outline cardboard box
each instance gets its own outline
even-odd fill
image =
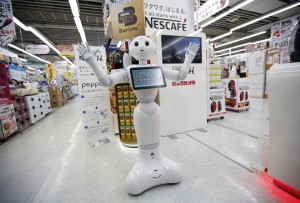
[[[6,138],[11,135],[18,130],[17,124],[16,121],[14,109],[12,100],[8,102],[6,102],[0,103],[0,127],[1,135],[0,139],[2,139]]]
[[[60,88],[59,86],[58,86],[49,86],[48,89],[49,94],[58,94],[60,91],[61,93]]]
[[[63,101],[61,100],[57,101],[51,101],[51,108],[57,108],[63,106]]]

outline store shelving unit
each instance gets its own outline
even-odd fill
[[[135,108],[139,102],[140,101],[137,101],[136,97],[133,91],[128,83],[123,83],[115,86],[117,109],[118,122],[120,139],[122,143],[123,144],[128,147],[137,147],[137,140],[134,127],[133,113]]]

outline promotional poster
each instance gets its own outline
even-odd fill
[[[238,108],[248,108],[250,105],[250,83],[249,79],[239,79],[238,82]]]
[[[237,79],[225,79],[223,80],[223,84],[225,87],[225,94],[226,108],[228,107],[232,108],[236,108],[237,106]]]
[[[102,139],[109,137],[109,135],[113,134],[112,122],[112,118],[110,112],[110,107],[109,92],[108,87],[103,87],[99,82],[94,73],[92,69],[79,55],[77,49],[77,45],[74,45],[76,65],[78,69],[77,74],[78,80],[79,94],[82,104],[83,124],[84,130],[88,138],[90,146],[94,147],[100,143]],[[106,66],[106,53],[104,47],[96,47],[90,46],[91,50],[96,54],[99,64],[99,68],[102,68],[105,73],[107,73]]]
[[[157,35],[156,42],[157,64],[161,66],[164,69],[180,70],[185,59],[185,52],[190,42],[199,43],[200,47],[199,50],[190,67],[188,77],[184,80],[176,81],[166,80],[166,87],[159,90],[160,94],[160,104],[163,116],[162,123],[162,131],[163,135],[168,135],[206,127],[207,123],[207,98],[206,60],[202,53],[205,53],[206,48],[205,37],[203,33],[198,34],[192,37],[183,37],[185,36],[184,32],[178,32],[164,31],[161,35]],[[169,50],[174,50],[170,52]]]
[[[208,115],[211,116],[226,114],[225,98],[225,94],[224,88],[219,88],[215,89],[209,89],[209,93],[208,110]]]
[[[194,31],[194,22],[193,18],[194,8],[194,1],[190,0],[186,0],[183,4],[182,1],[166,0],[162,1],[160,0],[144,0],[146,31],[146,35],[149,36],[153,35],[156,31],[160,30],[173,31],[179,31],[190,32]]]
[[[11,0],[0,0],[0,42],[0,46],[5,46],[9,43],[13,42],[15,39],[16,38],[15,25],[13,21],[13,13]]]
[[[135,1],[119,4],[112,6],[111,7],[112,29],[113,40],[121,40],[126,39],[133,38],[140,35],[145,35],[145,26],[144,21],[145,23],[144,10],[144,3],[142,0],[139,0]]]

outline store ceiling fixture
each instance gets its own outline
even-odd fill
[[[232,8],[218,16],[217,16],[211,20],[207,22],[202,25],[201,24],[201,28],[203,28],[213,23],[222,18],[235,11],[245,6],[254,1],[256,0],[246,0],[236,6]]]
[[[20,60],[25,62],[29,61],[25,59],[19,57]]]
[[[81,39],[83,43],[87,43],[85,32],[83,28],[82,23],[80,17],[79,9],[78,7],[77,0],[69,0],[69,2],[72,12],[76,26],[80,35]]]
[[[217,46],[215,47],[218,48],[229,45],[230,44],[231,44],[241,41],[251,38],[256,36],[261,35],[266,33],[266,31],[261,31],[263,32],[256,33],[242,38],[228,42]]]
[[[26,31],[28,31],[27,25],[26,27],[21,21],[20,21],[15,17],[13,17],[13,19],[14,23],[15,23],[21,28]]]
[[[218,55],[216,56],[219,57],[227,55],[230,55],[234,53],[237,53],[242,52],[247,50],[245,49],[242,49],[238,50],[226,53]]]
[[[29,30],[40,39],[46,44],[54,51],[58,54],[59,54],[59,50],[55,47],[54,47],[52,43],[51,43],[40,33],[35,29],[33,27],[29,26],[28,29]]]
[[[238,45],[224,49],[213,52],[216,54],[216,53],[220,53],[225,51],[229,51],[229,50],[245,46],[253,44],[256,44],[269,41],[272,39],[270,38],[268,38],[266,39],[253,42],[246,43]]]
[[[269,17],[280,13],[295,7],[300,5],[300,4],[299,0],[298,2],[291,5],[286,6],[282,8],[272,12],[270,12],[260,17],[243,24],[235,27],[230,30],[230,31],[226,33],[221,35],[214,38],[212,39],[216,39],[213,41],[220,39],[224,37],[232,34],[232,32],[239,29],[247,26],[254,23]]]
[[[215,41],[224,37],[232,34],[231,30],[230,32],[226,33],[216,37],[209,40],[211,43],[211,41]]]
[[[52,63],[39,57],[24,50],[19,47],[16,46],[12,44],[8,44],[8,46],[24,53],[28,55],[41,61],[46,63],[50,64]]]
[[[72,63],[67,57],[63,56],[61,57],[71,65],[74,66],[76,65]]]
[[[71,6],[72,13],[74,17],[79,17],[80,15],[79,16],[79,11],[77,3],[77,0],[69,0],[70,8]]]

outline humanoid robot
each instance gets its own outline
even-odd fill
[[[177,183],[182,180],[182,171],[179,165],[164,156],[160,151],[161,123],[161,112],[160,107],[154,102],[159,88],[165,86],[164,78],[171,80],[182,80],[186,78],[189,72],[190,65],[196,54],[200,46],[191,42],[186,51],[184,64],[180,70],[164,70],[160,67],[153,64],[147,64],[147,60],[151,58],[155,53],[155,45],[150,39],[144,36],[134,38],[129,47],[129,54],[139,61],[139,65],[130,65],[130,56],[127,54],[124,55],[124,68],[117,72],[107,75],[98,67],[96,59],[94,55],[91,51],[88,45],[79,45],[78,50],[81,56],[93,69],[100,83],[104,86],[113,86],[119,83],[125,82],[129,82],[137,98],[140,102],[134,111],[134,119],[135,127],[139,148],[138,159],[128,175],[126,181],[127,192],[133,195],[137,195],[152,187],[164,184]],[[161,85],[152,85],[142,88],[141,83],[150,84],[153,80]],[[142,72],[133,72],[140,70]]]

